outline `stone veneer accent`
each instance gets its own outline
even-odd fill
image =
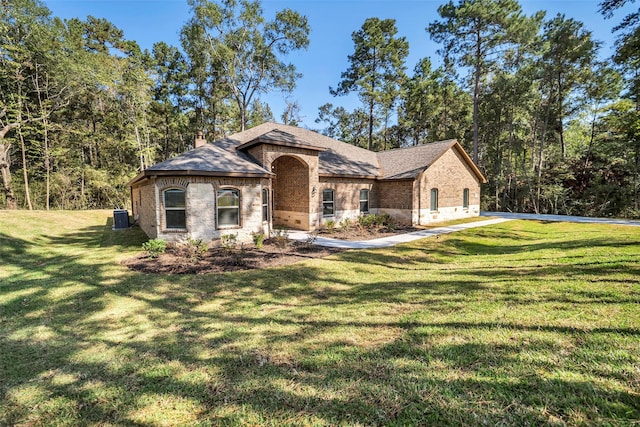
[[[248,242],[252,240],[251,232],[270,232],[269,224],[262,221],[262,205],[261,192],[263,188],[270,190],[269,180],[258,178],[181,177],[161,177],[149,180],[146,185],[137,186],[133,189],[134,215],[140,226],[150,238],[159,238],[171,242],[185,241],[189,238],[200,239],[208,243],[218,239],[225,234],[237,234],[239,242]],[[240,191],[240,226],[217,227],[216,208],[216,192],[224,188],[233,188]],[[172,187],[186,190],[186,228],[175,230],[166,228],[165,224],[163,191]]]

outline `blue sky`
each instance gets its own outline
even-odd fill
[[[305,51],[294,53],[288,58],[304,76],[299,80],[292,98],[300,104],[303,125],[310,127],[319,127],[313,122],[317,116],[318,107],[328,102],[350,109],[359,104],[356,96],[334,98],[329,93],[329,86],[337,86],[341,74],[347,67],[347,56],[354,50],[350,34],[360,28],[366,18],[372,17],[396,19],[400,37],[405,35],[410,45],[410,55],[407,61],[407,67],[410,72],[421,57],[431,57],[434,64],[439,61],[436,52],[438,47],[429,37],[425,30],[426,26],[439,18],[437,8],[444,1],[435,0],[262,0],[266,18],[272,18],[277,10],[291,8],[307,16],[311,27],[309,48]],[[190,16],[190,9],[185,0],[44,0],[45,4],[56,17],[67,18],[78,17],[84,19],[89,15],[107,19],[123,30],[126,38],[137,41],[143,49],[151,49],[155,42],[162,41],[179,47],[179,31]],[[614,38],[610,29],[635,7],[632,3],[617,12],[612,19],[606,20],[597,12],[599,1],[585,0],[519,0],[526,14],[531,14],[539,10],[546,10],[548,18],[560,13],[583,22],[588,30],[592,31],[595,39],[603,42],[601,56],[605,58],[611,55]],[[283,95],[272,93],[263,98],[271,107],[275,118],[279,122],[285,103]]]

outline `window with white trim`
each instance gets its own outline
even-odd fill
[[[218,227],[240,226],[240,191],[236,189],[222,189],[217,191],[216,206],[217,204],[217,223]]]
[[[438,209],[438,189],[436,188],[432,188],[430,192],[430,210],[433,211],[437,211]]]
[[[363,213],[368,213],[369,211],[369,190],[367,189],[361,189],[360,192],[359,198],[360,208],[360,212]]]
[[[469,190],[470,189],[466,188],[464,189],[463,190],[463,208],[468,209],[469,207]]]
[[[168,229],[186,229],[186,192],[182,189],[166,189],[163,193],[165,216],[165,227]]]
[[[323,209],[322,212],[323,216],[334,216],[334,191],[330,189],[324,189],[322,195],[322,205]]]
[[[263,189],[262,192],[262,219],[265,223],[269,221],[269,193],[268,189]]]

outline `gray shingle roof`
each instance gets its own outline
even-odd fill
[[[308,142],[291,134],[278,129],[274,129],[251,140],[236,147],[236,150],[245,150],[261,143],[307,149],[315,151],[324,151],[325,149],[308,143]]]
[[[413,179],[432,164],[448,150],[454,147],[458,149],[482,182],[486,180],[456,140],[443,141],[407,148],[390,150],[378,153],[348,144],[306,129],[274,123],[266,123],[207,144],[150,167],[131,181],[130,186],[145,176],[177,174],[185,175],[246,176],[271,176],[270,172],[257,163],[245,150],[260,143],[297,147],[317,151],[319,156],[319,175],[354,177],[367,177],[388,180]]]
[[[379,158],[385,180],[396,179],[407,179],[414,178],[420,173],[431,165],[450,148],[457,144],[457,140],[446,140],[407,148],[394,149],[377,153]]]
[[[170,159],[147,168],[145,171],[148,175],[159,174],[162,172],[192,172],[191,174],[196,175],[200,173],[212,175],[235,175],[270,176],[271,173],[254,162],[245,153],[238,153],[241,155],[232,155],[226,150],[213,144],[206,144],[202,146],[189,151]]]
[[[379,165],[376,153],[362,148],[351,145],[303,128],[273,123],[265,123],[255,127],[219,140],[214,143],[230,151],[231,151],[266,134],[274,135],[274,132],[281,132],[294,137],[296,141],[303,141],[307,145],[323,149],[319,154],[319,175],[359,176],[376,177],[380,176]]]

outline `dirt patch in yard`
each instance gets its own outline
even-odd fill
[[[251,245],[239,246],[232,250],[216,247],[208,249],[200,259],[190,259],[182,254],[178,248],[167,248],[166,252],[155,258],[151,258],[145,253],[122,261],[122,264],[133,270],[147,273],[168,274],[195,274],[214,273],[265,268],[286,265],[309,259],[320,258],[344,251],[344,249],[330,248],[290,240],[285,247],[280,247],[273,239],[265,240],[263,249],[257,249]]]

